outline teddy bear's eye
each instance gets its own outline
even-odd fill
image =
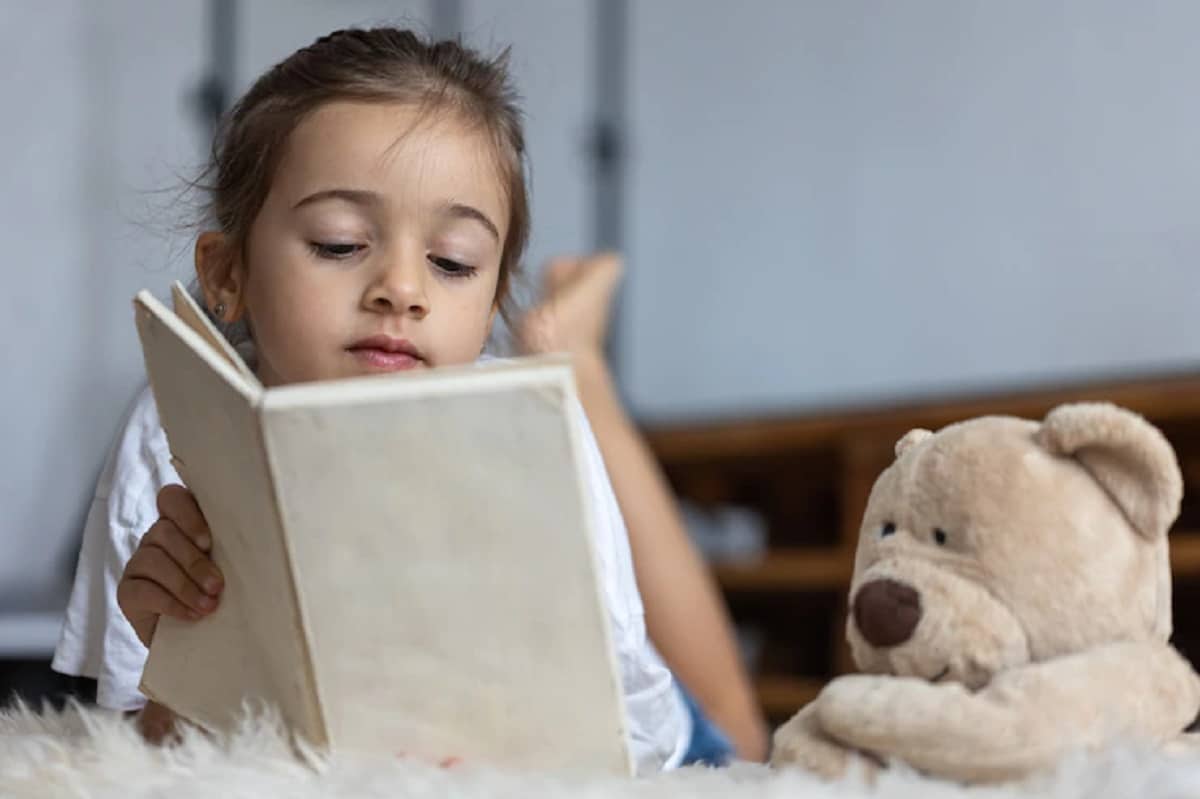
[[[896,525],[890,521],[883,524],[880,530],[880,537],[886,537],[895,533],[896,529]]]
[[[947,543],[948,537],[946,532],[940,528],[935,528],[933,535],[934,540],[939,546],[943,546]]]

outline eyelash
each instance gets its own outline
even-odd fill
[[[330,260],[347,260],[365,249],[366,245],[351,243],[311,241],[309,245],[310,251],[317,257]],[[439,256],[429,255],[428,259],[442,274],[453,279],[464,279],[473,277],[478,271],[477,267]]]
[[[323,242],[313,241],[308,243],[311,252],[319,258],[334,260],[345,260],[355,255],[364,249],[366,245],[340,242]]]
[[[469,265],[450,259],[438,256],[431,255],[427,257],[443,274],[452,279],[467,279],[473,277],[478,271],[477,267]]]

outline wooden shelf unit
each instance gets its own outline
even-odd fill
[[[1200,663],[1200,617],[1193,610],[1200,602],[1200,365],[1193,374],[1089,383],[803,415],[663,426],[647,430],[649,441],[677,494],[703,508],[728,503],[754,508],[766,522],[769,542],[766,553],[756,561],[712,564],[738,627],[755,632],[763,644],[753,666],[760,700],[769,720],[780,724],[812,697],[831,676],[853,669],[844,640],[846,590],[852,571],[854,546],[869,491],[879,473],[893,460],[893,445],[909,428],[935,429],[960,420],[993,413],[1038,419],[1059,403],[1106,400],[1139,412],[1161,428],[1175,448],[1185,476],[1184,509],[1171,540],[1175,591],[1176,643],[1195,663]]]

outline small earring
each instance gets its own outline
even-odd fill
[[[219,318],[223,318],[226,310],[225,304],[219,301],[213,309],[213,314]]]

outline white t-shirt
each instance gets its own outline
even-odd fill
[[[137,688],[148,653],[117,605],[116,588],[126,564],[143,535],[158,518],[156,495],[164,485],[182,482],[170,462],[170,454],[152,394],[148,388],[141,392],[104,467],[88,514],[74,584],[52,668],[60,673],[97,679],[97,704],[116,710],[137,710],[147,701]],[[692,730],[690,716],[668,669],[647,639],[640,595],[636,586],[627,534],[599,449],[581,408],[576,405],[582,426],[589,487],[597,514],[597,557],[621,675],[632,751],[640,774],[676,766],[686,753]]]

